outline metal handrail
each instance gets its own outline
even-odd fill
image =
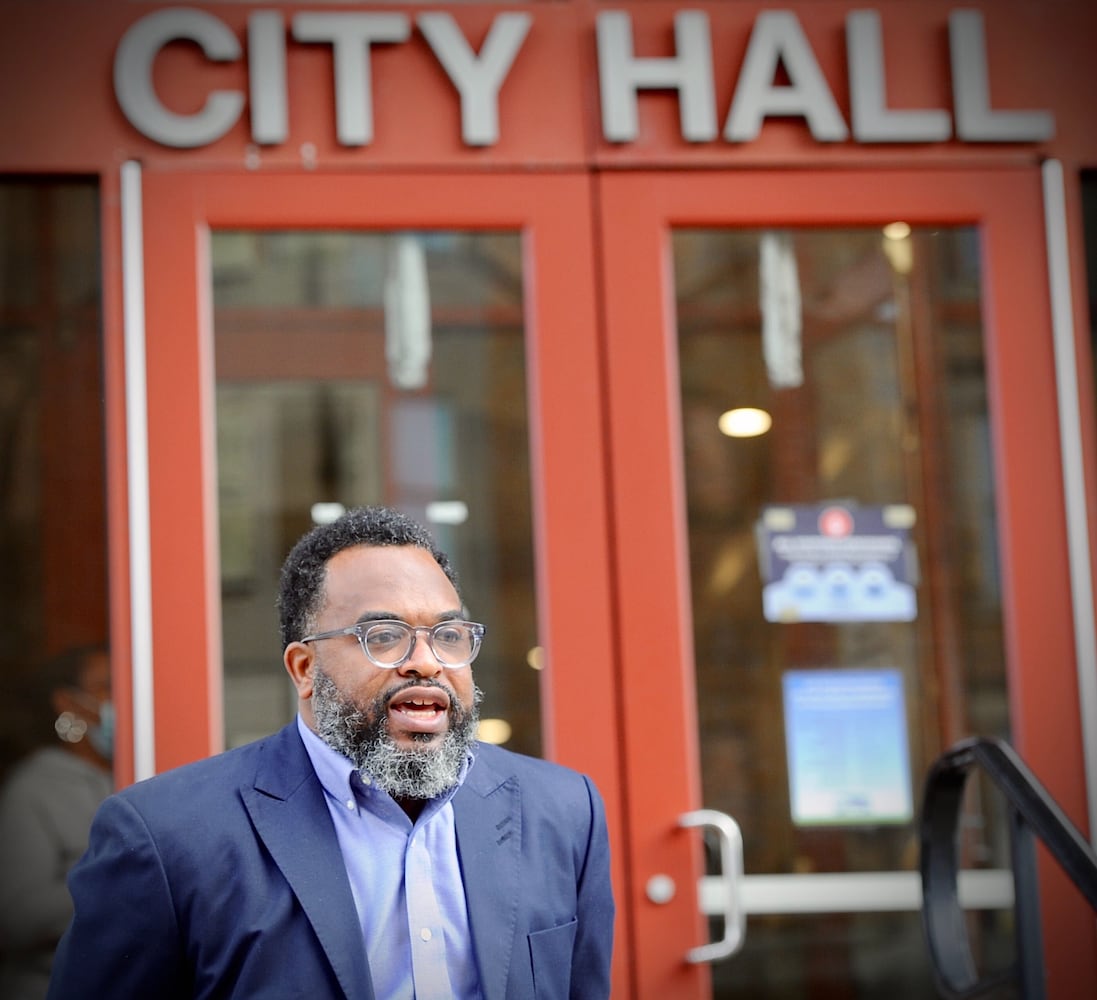
[[[1043,940],[1040,931],[1034,835],[1038,837],[1097,912],[1097,854],[1013,749],[1004,740],[975,738],[960,742],[936,759],[926,778],[920,827],[920,865],[923,894],[922,918],[939,994],[946,1000],[965,1000],[987,994],[1009,980],[1017,983],[1025,1000],[1044,1000]],[[1004,972],[979,978],[971,952],[963,911],[958,900],[958,826],[966,778],[977,765],[989,776],[1008,801],[1015,894],[1017,961]]]

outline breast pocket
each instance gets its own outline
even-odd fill
[[[569,923],[545,930],[529,934],[528,937],[536,1000],[566,1000],[569,994],[573,951],[578,921],[574,919]]]

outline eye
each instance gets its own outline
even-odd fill
[[[365,632],[365,639],[371,649],[381,650],[394,648],[407,640],[407,630],[399,625],[392,623],[373,625]]]
[[[468,641],[468,633],[464,626],[453,624],[438,626],[433,632],[434,642],[453,647],[460,646]]]

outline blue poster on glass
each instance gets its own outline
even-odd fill
[[[899,824],[911,821],[913,812],[906,713],[902,674],[896,669],[833,669],[829,670],[791,670],[783,675],[784,717],[792,820],[797,826]]]
[[[917,565],[909,531],[914,521],[913,507],[902,504],[863,506],[844,502],[815,505],[776,505],[763,508],[757,527],[760,571],[763,583],[763,613],[766,620],[778,623],[912,621],[916,616]]]

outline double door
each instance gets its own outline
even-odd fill
[[[285,176],[130,173],[129,232],[142,236],[145,304],[127,334],[141,349],[147,417],[147,535],[130,543],[147,568],[147,602],[134,600],[135,712],[138,770],[160,770],[270,731],[293,715],[292,693],[282,675],[273,600],[281,558],[307,526],[355,503],[397,503],[428,522],[454,557],[473,611],[490,626],[476,676],[485,693],[483,737],[590,772],[608,801],[618,905],[615,997],[920,997],[933,995],[918,921],[917,816],[921,777],[936,754],[965,734],[1010,737],[1060,800],[1076,807],[1083,787],[1048,295],[1042,260],[1039,176],[1030,171],[943,173]],[[1008,963],[1011,895],[1002,804],[976,787],[966,808],[964,892],[980,962]],[[1049,865],[1043,899],[1048,965],[1077,962],[1085,916]]]

